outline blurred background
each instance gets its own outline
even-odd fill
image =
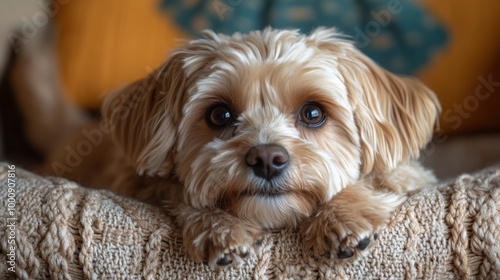
[[[179,39],[197,38],[201,30],[208,28],[225,33],[246,32],[270,25],[279,28],[297,28],[306,33],[318,26],[334,26],[353,39],[361,50],[384,67],[394,73],[417,76],[436,92],[444,108],[439,130],[422,157],[424,163],[434,169],[439,177],[446,178],[465,172],[471,172],[500,161],[500,16],[500,2],[496,0],[470,1],[347,0],[283,1],[245,0],[189,0],[183,1],[161,0],[103,0],[1,0],[0,5],[0,160],[9,160],[27,167],[42,162],[45,154],[59,144],[55,139],[69,130],[71,125],[98,116],[99,107],[108,92],[130,82],[145,76],[161,63],[179,43]],[[75,108],[84,108],[85,118],[73,113]]]

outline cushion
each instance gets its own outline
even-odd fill
[[[106,279],[110,278],[127,279],[212,279],[219,278],[250,279],[369,279],[373,278],[412,279],[421,278],[434,279],[469,278],[498,279],[500,272],[500,166],[472,175],[463,175],[451,181],[428,188],[412,196],[392,215],[374,247],[365,258],[349,262],[340,262],[310,255],[302,251],[300,234],[294,229],[276,230],[265,234],[262,244],[253,256],[239,266],[214,271],[204,264],[191,262],[182,246],[182,236],[172,217],[166,210],[113,194],[109,191],[87,189],[64,179],[38,176],[6,163],[0,163],[0,198],[1,216],[2,225],[1,238],[0,277],[5,278],[14,275],[22,279]],[[8,270],[13,264],[15,273]]]

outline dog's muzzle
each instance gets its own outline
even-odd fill
[[[269,181],[278,176],[286,169],[289,164],[290,158],[288,153],[285,148],[279,145],[273,144],[267,145],[261,145],[250,148],[246,156],[246,162],[247,166],[251,168],[256,176],[260,177]]]

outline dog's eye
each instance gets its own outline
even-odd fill
[[[222,128],[231,124],[234,123],[235,119],[231,111],[226,105],[220,104],[212,107],[207,111],[206,120],[208,124],[214,128]]]
[[[319,127],[325,123],[326,118],[326,114],[323,109],[320,105],[314,102],[308,102],[303,105],[302,106],[299,113],[299,121],[308,127],[310,127],[314,128]]]

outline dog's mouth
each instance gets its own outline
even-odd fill
[[[239,193],[239,197],[259,196],[264,197],[272,197],[285,195],[293,193],[293,190],[285,184],[280,184],[276,182],[272,181],[268,182],[246,188]]]
[[[290,190],[274,190],[252,189],[248,189],[238,192],[227,192],[217,201],[217,206],[223,209],[228,209],[237,204],[243,200],[254,198],[273,199],[277,199],[285,197],[285,196],[293,194],[294,192]]]
[[[264,196],[268,197],[286,195],[292,193],[292,191],[288,190],[278,189],[264,190],[261,189],[257,190],[246,190],[241,193],[240,196],[244,197],[253,196]]]

